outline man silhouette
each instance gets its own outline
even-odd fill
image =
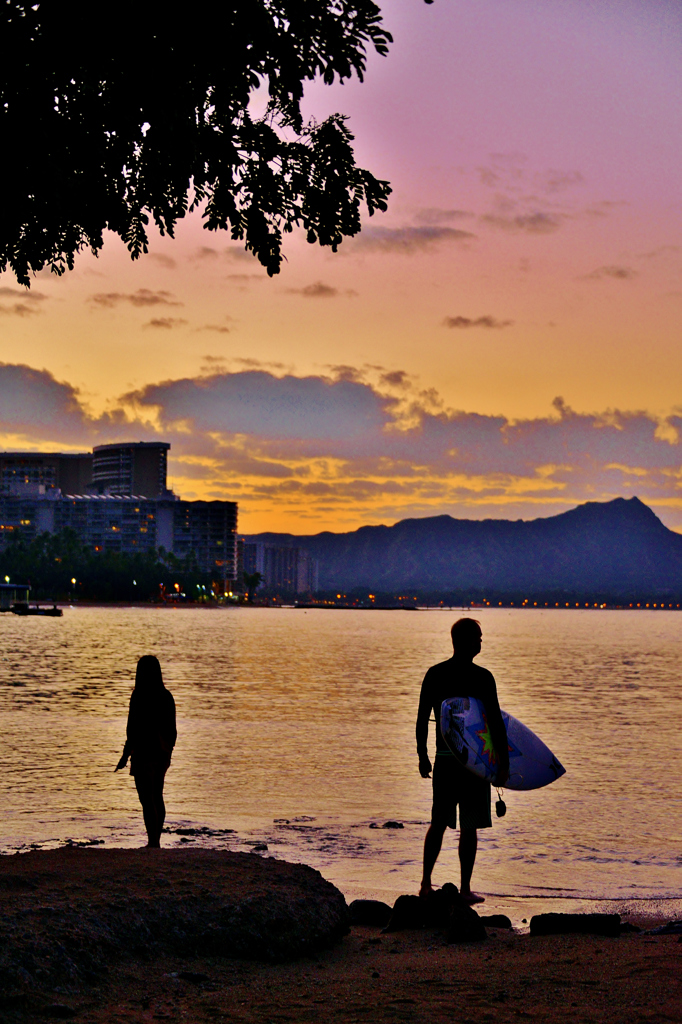
[[[453,658],[429,668],[422,684],[416,727],[416,735],[420,774],[424,778],[430,777],[432,765],[427,752],[428,725],[432,710],[435,714],[436,732],[436,752],[433,770],[433,801],[431,823],[425,838],[423,870],[420,896],[427,896],[432,890],[431,875],[440,851],[446,828],[457,828],[457,806],[460,817],[459,855],[461,872],[461,895],[470,904],[483,902],[484,898],[471,890],[471,879],[477,851],[477,829],[491,827],[491,784],[463,767],[443,739],[440,726],[441,703],[451,697],[472,697],[483,701],[492,740],[500,762],[495,784],[502,787],[508,778],[509,764],[507,736],[498,701],[495,680],[489,671],[472,663],[481,650],[482,634],[479,622],[471,618],[461,618],[452,625]]]

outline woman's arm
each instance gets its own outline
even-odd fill
[[[134,731],[134,709],[135,711],[134,698],[135,694],[134,691],[131,695],[129,706],[129,711],[126,729],[126,740],[124,746],[122,755],[114,770],[119,771],[125,767],[132,752],[133,746],[132,738]]]

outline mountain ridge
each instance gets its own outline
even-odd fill
[[[268,532],[245,536],[246,540],[303,547],[320,561],[320,589],[434,590],[547,591],[585,592],[605,589],[615,593],[651,592],[682,593],[682,536],[668,529],[648,506],[636,497],[586,503],[554,516],[525,520],[486,519],[482,520],[456,519],[448,515],[400,520],[391,526],[367,525],[346,533],[322,532],[311,536]]]

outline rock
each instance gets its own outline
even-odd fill
[[[639,927],[629,922],[623,922],[620,926],[620,934],[631,933],[641,933],[642,929]]]
[[[456,942],[481,940],[486,938],[485,928],[478,915],[461,897],[455,885],[447,882],[440,890],[435,890],[426,897],[402,895],[396,900],[384,932],[388,933],[406,929],[429,928],[449,928],[448,941]]]
[[[682,936],[682,920],[670,921],[663,925],[647,931],[646,934],[651,935],[662,935],[677,934]]]
[[[452,908],[449,927],[446,939],[447,943],[460,943],[482,941],[488,939],[484,924],[476,911],[460,897],[458,901]]]
[[[479,916],[485,927],[495,928],[512,929],[512,921],[505,915],[498,914],[494,915]]]
[[[453,883],[446,883],[441,889],[432,891],[427,897],[422,898],[424,920],[423,923],[425,927],[447,927],[450,923],[453,909],[462,902],[458,889]]]
[[[47,1017],[59,1019],[70,1019],[76,1016],[77,1011],[73,1008],[64,1004],[51,1004],[43,1008],[42,1015]]]
[[[589,914],[551,913],[532,916],[530,923],[530,935],[535,936],[576,933],[609,936],[620,936],[620,916],[616,914],[603,914],[595,913]]]
[[[381,901],[366,899],[359,899],[351,902],[349,906],[350,923],[356,925],[362,925],[378,927],[384,927],[387,925],[391,915],[391,909],[389,905]]]
[[[252,852],[263,852],[268,851],[268,844],[259,842],[254,844],[253,844],[251,848]]]
[[[403,829],[404,827],[403,823],[394,820],[390,820],[385,822],[382,826],[383,829]]]
[[[384,929],[386,933],[413,928],[421,928],[424,924],[424,901],[417,895],[400,895],[394,903],[389,920]]]
[[[173,849],[135,850],[65,848],[0,857],[0,994],[25,987],[28,972],[41,986],[55,991],[55,986],[97,982],[108,965],[149,957],[223,957],[273,961],[289,960],[315,953],[336,943],[348,930],[348,912],[343,895],[318,872],[304,865],[222,850],[198,849],[191,844]],[[57,906],[59,913],[40,913],[45,906]]]
[[[210,979],[209,975],[200,972],[184,971],[178,972],[178,977],[193,984],[198,984],[209,981]]]

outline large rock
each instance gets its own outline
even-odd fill
[[[112,850],[69,848],[0,857],[0,990],[30,988],[34,981],[68,983],[95,975],[113,960],[129,957],[144,959],[167,953],[183,956],[212,955],[274,961],[292,959],[330,946],[348,931],[348,912],[343,895],[316,871],[303,865],[218,850]]]

